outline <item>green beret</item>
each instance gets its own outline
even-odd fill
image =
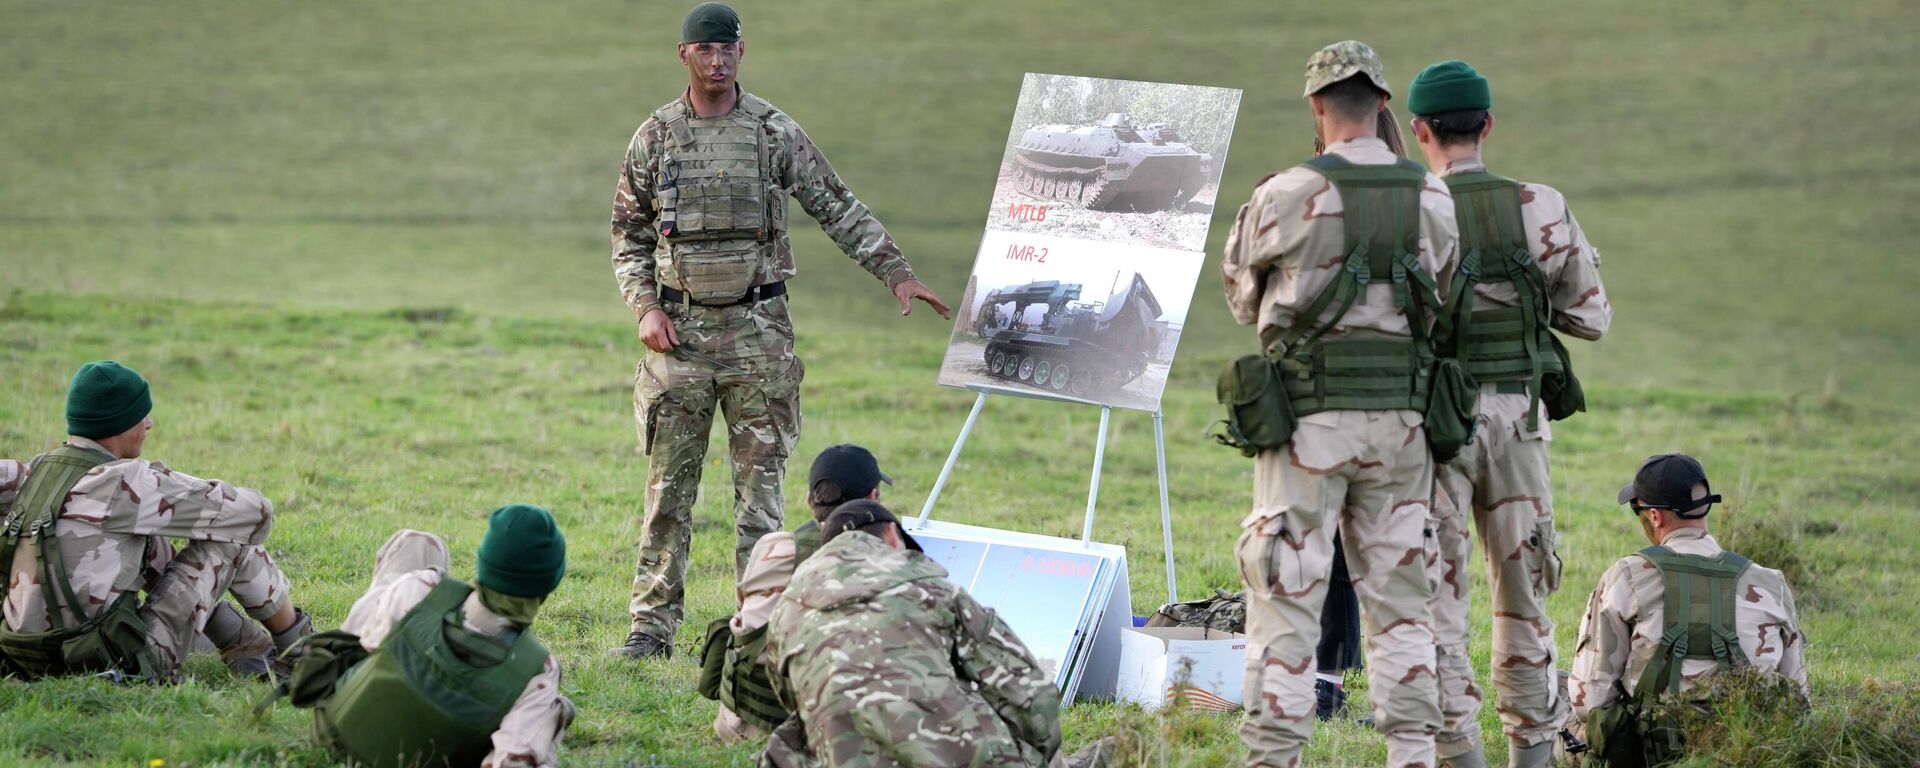
[[[1447,60],[1428,66],[1419,73],[1410,86],[1408,105],[1412,114],[1426,116],[1465,110],[1486,110],[1491,108],[1491,96],[1488,81],[1468,64],[1459,60]]]
[[[488,531],[477,553],[477,580],[479,584],[502,594],[517,597],[544,597],[556,589],[565,573],[565,540],[550,513],[540,507],[522,504],[500,507],[491,514]]]
[[[693,8],[683,20],[681,43],[704,43],[708,42],[733,43],[742,39],[740,17],[731,7],[719,2],[705,2]]]
[[[113,361],[88,362],[80,367],[70,384],[65,413],[68,426],[68,434],[91,439],[107,438],[120,434],[140,423],[153,410],[148,383],[136,372]]]

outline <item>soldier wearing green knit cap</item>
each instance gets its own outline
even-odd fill
[[[0,624],[0,673],[23,678],[99,672],[155,680],[175,680],[198,634],[209,638],[234,673],[263,678],[285,649],[312,631],[309,619],[292,604],[287,578],[263,546],[273,522],[273,505],[258,491],[185,474],[143,457],[155,403],[149,383],[132,369],[110,360],[86,363],[74,375],[66,400],[67,441],[28,463],[0,459],[0,563],[8,567],[4,617]]]
[[[638,563],[632,585],[629,632],[613,652],[627,658],[667,656],[682,618],[692,515],[715,413],[726,422],[732,479],[736,577],[743,575],[749,553],[761,537],[783,527],[782,483],[801,425],[799,393],[805,367],[795,354],[788,284],[798,274],[789,235],[789,201],[818,223],[838,248],[891,293],[905,316],[917,300],[947,318],[946,304],[918,279],[888,231],[829,164],[823,153],[792,118],[736,82],[748,48],[738,14],[724,4],[708,2],[693,8],[683,22],[677,56],[689,79],[681,95],[653,111],[633,136],[621,167],[612,210],[612,262],[619,289],[635,318],[643,352],[635,377],[634,412],[641,451],[649,456]]]
[[[1556,681],[1554,628],[1545,601],[1558,588],[1560,566],[1549,476],[1549,421],[1583,408],[1564,348],[1554,332],[1588,340],[1599,339],[1609,327],[1612,312],[1598,272],[1599,258],[1557,190],[1540,184],[1518,182],[1490,173],[1482,156],[1494,124],[1490,82],[1466,62],[1450,59],[1425,68],[1413,81],[1408,98],[1414,136],[1432,171],[1444,178],[1452,194],[1460,239],[1461,269],[1446,311],[1448,333],[1437,340],[1440,354],[1457,358],[1478,383],[1476,439],[1451,460],[1435,464],[1433,514],[1442,572],[1449,575],[1432,602],[1444,723],[1436,744],[1440,765],[1467,768],[1485,765],[1477,717],[1483,699],[1468,654],[1471,535],[1477,532],[1485,549],[1491,593],[1491,676],[1511,766],[1545,766],[1568,710]]]
[[[352,608],[340,631],[315,638],[320,651],[301,661],[290,684],[296,706],[315,706],[316,733],[340,755],[369,766],[484,765],[494,768],[541,768],[556,765],[559,736],[572,720],[574,705],[560,694],[560,665],[531,630],[539,609],[565,576],[565,541],[551,514],[538,507],[516,503],[494,511],[476,557],[476,577],[471,584],[452,577],[446,541],[431,533],[404,529],[392,535],[377,553],[371,587]]]

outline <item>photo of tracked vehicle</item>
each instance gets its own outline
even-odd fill
[[[1083,285],[1049,280],[997,289],[989,292],[973,320],[976,333],[986,341],[985,362],[991,378],[1076,397],[1098,396],[1118,390],[1144,373],[1161,344],[1157,321],[1164,312],[1143,277],[1136,273],[1103,302],[1079,302]],[[1028,308],[1039,304],[1046,310],[1037,323],[1025,323]]]
[[[1212,158],[1192,148],[1166,123],[1136,125],[1128,112],[1113,112],[1097,123],[1078,125],[1044,125],[1027,130],[1012,149],[1014,182],[1019,190],[1033,196],[1079,204],[1091,210],[1127,212],[1182,211],[1207,182]]]

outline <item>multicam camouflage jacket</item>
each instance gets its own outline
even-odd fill
[[[834,538],[798,568],[769,625],[775,691],[798,717],[809,754],[804,761],[772,753],[790,747],[777,733],[762,764],[789,765],[808,763],[843,766],[1039,766],[1053,760],[1061,742],[1058,692],[1038,663],[1002,620],[945,578],[945,570],[916,551],[894,550],[875,537],[854,530]]]
[[[85,604],[79,617],[67,606],[72,623],[77,624],[125,593],[142,590],[174,553],[168,537],[248,545],[262,544],[272,525],[272,504],[257,491],[173,471],[160,463],[139,458],[110,461],[88,472],[71,491],[54,527],[75,593]],[[34,547],[21,547],[8,567],[9,581],[3,609],[8,626],[19,632],[44,632],[50,628],[48,609],[40,586]],[[0,517],[9,514],[31,467],[16,460],[0,460]],[[105,451],[95,442],[74,436],[67,441],[79,447]]]
[[[736,111],[754,106],[771,112],[762,123],[770,166],[768,181],[782,193],[792,196],[850,258],[891,287],[915,277],[888,231],[842,181],[821,152],[793,119],[758,97],[741,91]],[[658,117],[651,117],[634,133],[621,168],[612,213],[613,267],[623,298],[639,315],[659,306],[660,260],[670,248],[661,237],[656,206],[656,161],[667,138]],[[784,221],[778,221],[763,246],[761,270],[753,285],[791,279],[797,272]],[[693,113],[683,96],[662,109]]]

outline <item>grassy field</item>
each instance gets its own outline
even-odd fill
[[[541,617],[581,713],[562,756],[569,765],[747,765],[752,750],[720,747],[706,729],[714,705],[693,695],[695,628],[731,610],[729,493],[720,441],[707,462],[680,654],[672,661],[617,665],[600,652],[622,636],[646,460],[635,453],[629,394],[638,345],[609,273],[605,224],[616,164],[634,127],[683,83],[670,50],[683,8],[624,3],[466,4],[64,4],[0,1],[0,197],[0,456],[23,458],[58,443],[65,378],[84,360],[113,356],[149,375],[158,400],[149,454],[185,471],[261,488],[280,509],[272,546],[304,606],[331,627],[364,587],[375,546],[400,525],[442,531],[466,572],[490,509],[529,500],[558,512],[573,544],[569,577]],[[891,229],[929,285],[957,300],[970,266],[1022,71],[1218,84],[1247,90],[1210,247],[1257,178],[1301,158],[1312,130],[1296,85],[1304,59],[1322,43],[1357,36],[1380,49],[1396,86],[1434,59],[1467,57],[1492,78],[1500,123],[1488,156],[1495,171],[1560,187],[1598,248],[1618,319],[1608,340],[1575,348],[1591,413],[1556,426],[1555,481],[1568,585],[1550,603],[1565,656],[1589,587],[1640,535],[1611,497],[1645,454],[1680,449],[1701,456],[1729,499],[1715,526],[1756,560],[1790,567],[1807,627],[1816,704],[1829,724],[1920,679],[1912,511],[1920,506],[1912,384],[1920,374],[1920,263],[1902,255],[1919,236],[1920,168],[1898,142],[1920,89],[1911,6],[1888,0],[1816,8],[1793,2],[1473,4],[1442,18],[1425,4],[1109,3],[1097,8],[908,0],[885,4],[741,3],[750,45],[742,82],[798,118]],[[794,305],[807,374],[801,458],[850,439],[872,446],[896,480],[887,501],[918,509],[973,398],[933,386],[948,328],[929,312],[899,319],[885,290],[804,230]],[[194,660],[195,681],[163,689],[114,689],[91,681],[0,682],[0,762],[325,765],[300,711],[247,712],[265,687],[231,680],[211,656]],[[1230,547],[1248,500],[1249,464],[1205,441],[1215,369],[1250,343],[1225,315],[1212,266],[1203,274],[1164,404],[1183,597],[1238,582]],[[1077,536],[1098,411],[998,399],[988,409],[941,504],[947,520]],[[1163,599],[1150,419],[1116,412],[1096,535],[1132,551],[1136,613]],[[1232,720],[1083,704],[1064,719],[1070,745],[1119,731],[1142,764],[1228,765],[1240,754]],[[1308,757],[1316,764],[1378,764],[1385,749],[1372,733],[1347,724],[1320,729]],[[1483,721],[1489,745],[1502,743],[1490,706]]]

